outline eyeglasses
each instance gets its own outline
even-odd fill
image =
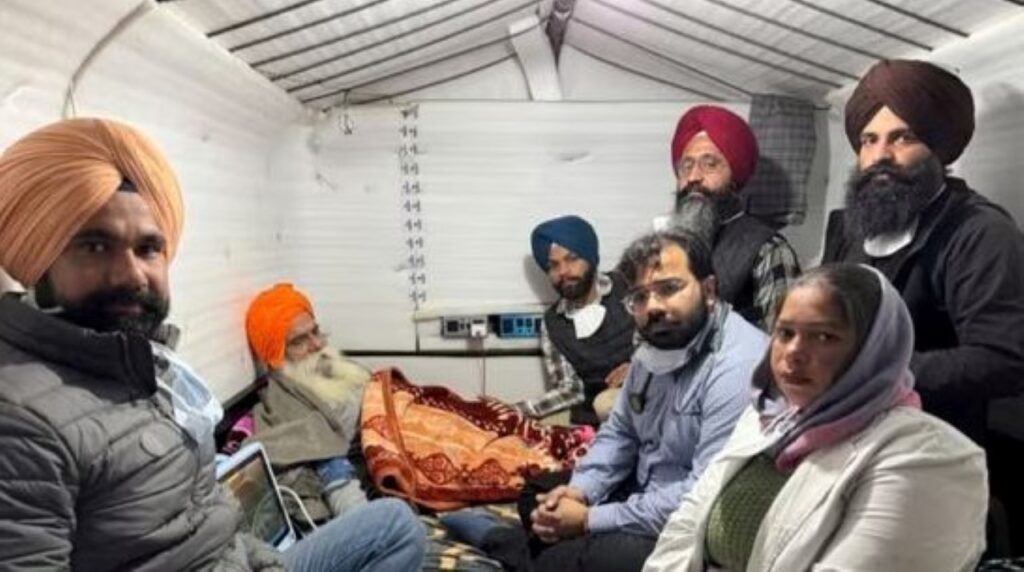
[[[288,350],[299,351],[317,347],[318,344],[325,343],[329,336],[328,332],[321,330],[318,326],[314,329],[304,334],[295,337],[287,341],[286,345]]]
[[[679,278],[669,278],[655,281],[646,286],[635,288],[629,292],[623,300],[623,303],[630,314],[639,314],[646,306],[649,299],[652,295],[663,301],[671,297],[679,292],[686,287],[686,282]]]
[[[679,163],[678,172],[685,176],[690,176],[695,170],[699,168],[701,173],[706,174],[714,174],[720,171],[725,167],[726,163],[724,159],[718,156],[709,154],[703,154],[696,158],[689,157],[685,158]]]

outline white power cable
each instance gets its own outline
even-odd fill
[[[74,97],[78,85],[82,77],[97,56],[116,38],[133,23],[156,7],[156,3],[152,0],[142,0],[133,10],[116,23],[114,27],[96,43],[88,53],[73,74],[65,91],[65,97],[61,117],[65,119],[77,116],[77,109]]]
[[[312,528],[314,531],[318,528],[308,512],[304,504],[298,494],[293,490],[284,486],[278,485],[278,489],[282,492],[292,497],[294,501],[298,504],[300,511],[304,518]]]

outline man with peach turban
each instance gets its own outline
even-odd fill
[[[988,403],[991,399],[1019,394],[1024,388],[1024,238],[1009,213],[949,174],[949,166],[962,154],[974,132],[974,104],[971,91],[956,75],[932,63],[908,60],[881,60],[870,69],[857,86],[845,107],[845,131],[858,160],[847,186],[845,209],[830,214],[822,262],[853,261],[876,266],[900,291],[915,321],[915,351],[911,365],[925,409],[950,423],[978,442],[985,445]]]
[[[0,265],[28,291],[0,296],[0,563],[12,569],[141,570],[316,570],[315,561],[380,563],[381,569],[408,569],[422,558],[422,531],[406,506],[397,504],[363,516],[380,526],[361,526],[342,521],[280,554],[240,529],[239,510],[215,482],[213,431],[223,412],[199,376],[160,338],[169,308],[168,267],[176,252],[183,225],[183,204],[176,177],[160,150],[144,134],[121,122],[99,119],[69,119],[45,126],[15,142],[0,157]],[[350,547],[376,527],[377,546],[362,553]]]
[[[764,329],[769,329],[774,308],[791,282],[800,272],[797,257],[785,238],[771,225],[745,212],[742,189],[754,172],[759,156],[757,141],[747,122],[733,112],[718,106],[700,105],[689,109],[678,122],[671,145],[672,168],[677,180],[675,212],[666,222],[656,222],[656,226],[670,225],[677,230],[684,230],[701,237],[711,246],[719,298],[730,303],[737,312],[750,322]]]

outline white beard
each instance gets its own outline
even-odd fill
[[[285,378],[309,390],[333,409],[344,410],[351,405],[358,407],[361,402],[364,388],[371,378],[371,372],[362,366],[346,358],[336,349],[327,346],[318,352],[310,355],[298,362],[287,361],[280,371]]]

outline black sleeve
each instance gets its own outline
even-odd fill
[[[845,251],[846,251],[845,244],[844,210],[834,210],[829,213],[827,221],[824,246],[821,260],[821,264],[844,261]]]
[[[993,213],[971,217],[957,233],[936,269],[936,285],[940,288],[958,339],[956,348],[915,353],[912,365],[920,389],[936,402],[951,403],[964,398],[989,399],[1012,396],[1024,392],[1024,236],[1009,217]]]

